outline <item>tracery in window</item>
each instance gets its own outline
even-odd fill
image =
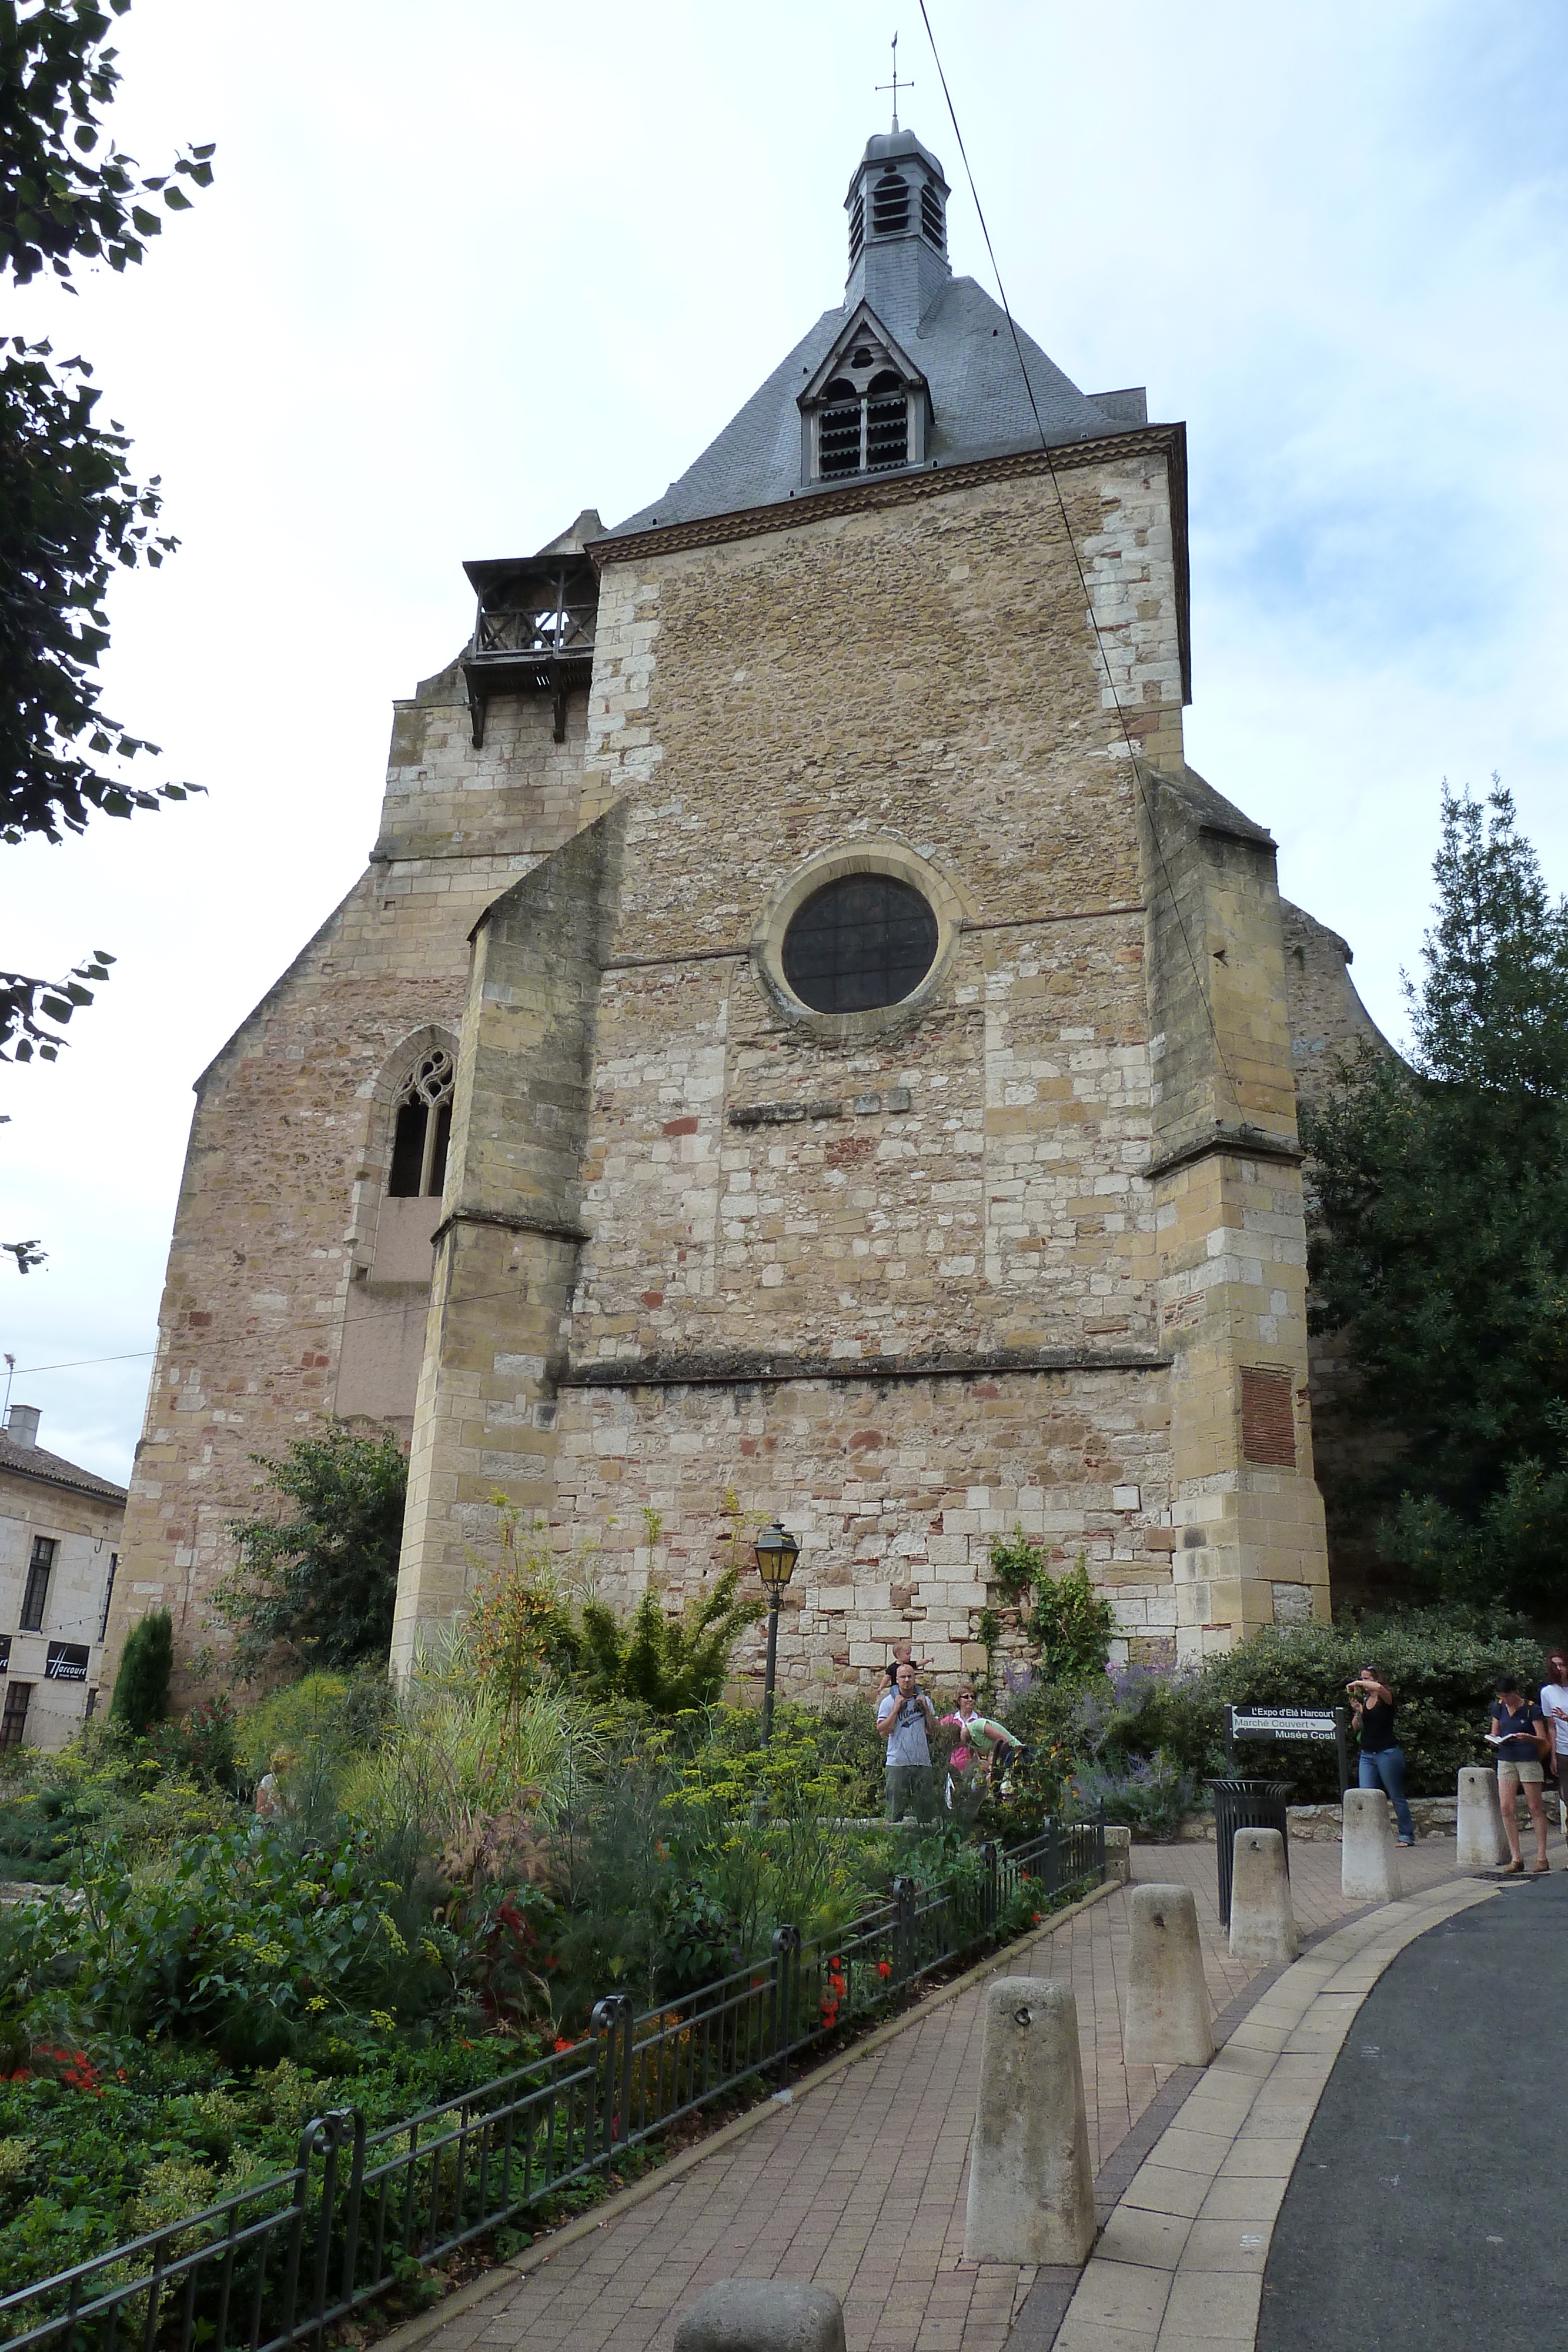
[[[936,961],[939,932],[935,911],[919,891],[890,875],[851,874],[830,881],[804,901],[790,922],[782,945],[782,970],[789,986],[802,1003],[819,1013],[848,1013],[899,1004],[917,989]]]
[[[451,1054],[439,1046],[425,1054],[396,1097],[392,1151],[388,1190],[390,1197],[437,1196],[443,1192],[450,1135],[455,1073]]]

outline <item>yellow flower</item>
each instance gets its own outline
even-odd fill
[[[394,1952],[401,1956],[406,1954],[408,1948],[392,1917],[384,1911],[379,1915],[380,1920]]]
[[[318,2012],[326,2011],[329,2006],[328,2000],[324,1996],[317,1995],[309,2000],[306,2006],[309,2012]]]
[[[391,2032],[395,2029],[396,2020],[392,2014],[382,2010],[372,2009],[369,2013],[370,2022],[380,2031]]]

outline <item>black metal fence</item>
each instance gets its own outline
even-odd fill
[[[1103,1821],[1057,1825],[1017,1847],[980,1844],[939,1891],[895,1879],[891,1900],[863,1916],[836,1942],[805,1945],[793,1927],[775,1931],[770,1958],[642,2015],[624,1993],[599,2001],[587,2035],[571,2048],[375,2133],[355,2109],[330,2110],[305,2126],[293,2168],[0,2300],[0,2336],[15,2352],[36,2344],[66,2352],[273,2352],[313,2338],[426,2265],[497,2229],[747,2079],[770,2071],[786,2085],[795,2055],[997,1934],[1022,1907],[1104,1876]]]

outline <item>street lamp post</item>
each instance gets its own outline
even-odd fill
[[[800,1552],[800,1541],[776,1522],[759,1532],[754,1547],[757,1568],[767,1593],[768,1609],[762,1736],[765,1748],[770,1741],[773,1720],[779,1613],[783,1592],[789,1582]]]

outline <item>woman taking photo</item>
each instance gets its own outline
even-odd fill
[[[1345,1687],[1352,1703],[1352,1724],[1360,1742],[1358,1781],[1362,1789],[1384,1788],[1394,1808],[1400,1847],[1414,1846],[1414,1825],[1404,1790],[1405,1758],[1395,1734],[1395,1704],[1392,1691],[1377,1668],[1367,1664]]]

